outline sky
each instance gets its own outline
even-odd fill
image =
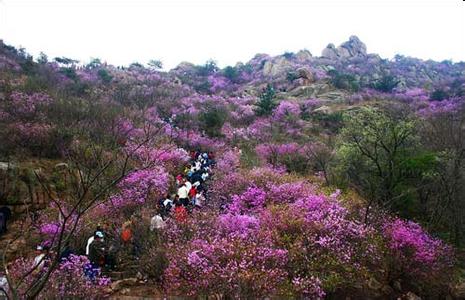
[[[167,70],[184,61],[202,64],[211,58],[221,66],[233,65],[239,61],[246,62],[257,53],[267,53],[273,55],[307,49],[314,55],[319,56],[328,43],[340,44],[355,34],[366,44],[369,53],[378,53],[384,58],[391,58],[397,54],[416,57],[424,59],[465,61],[465,1],[460,0],[262,0],[56,0],[0,0],[0,38],[7,44],[24,47],[28,52],[36,56],[42,51],[50,57],[64,56],[86,62],[95,57],[115,65],[127,65],[133,62],[145,63],[152,59],[160,59]]]

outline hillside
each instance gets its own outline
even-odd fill
[[[318,57],[306,50],[274,56],[258,53],[250,61],[220,69],[213,60],[199,66],[184,61],[172,70],[162,71],[162,62],[134,63],[127,67],[113,66],[96,59],[86,65],[67,57],[48,58],[45,54],[35,58],[0,41],[0,202],[12,211],[8,231],[1,236],[3,260],[12,298],[99,298],[126,295],[241,298],[372,299],[418,299],[465,298],[462,251],[465,240],[465,63],[426,61],[401,55],[389,60],[367,52],[367,46],[355,36],[337,47],[330,43]],[[92,254],[85,256],[87,239],[102,232],[101,261]],[[40,245],[46,266],[34,266],[34,251]],[[90,261],[99,271],[82,273]],[[170,210],[165,203],[170,197],[177,204]]]

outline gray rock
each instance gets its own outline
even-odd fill
[[[327,58],[332,60],[341,59],[347,59],[359,57],[367,57],[367,50],[366,45],[362,42],[360,40],[357,36],[350,36],[349,41],[343,42],[337,49],[331,42],[322,52],[322,57]]]
[[[312,54],[307,50],[301,50],[295,54],[296,59],[301,62],[303,62],[308,61],[312,59]]]
[[[262,70],[264,76],[270,76],[274,78],[275,78],[281,75],[285,75],[286,72],[293,68],[292,67],[292,66],[289,60],[288,60],[284,57],[278,57],[274,59],[266,61],[263,68],[263,72]]]
[[[344,58],[357,57],[363,57],[367,56],[367,50],[366,45],[362,42],[360,40],[357,36],[351,36],[348,41],[345,42],[338,47],[339,56],[340,56]]]
[[[322,57],[334,60],[339,58],[339,54],[337,49],[336,48],[334,44],[330,43],[331,44],[328,44],[326,48],[322,50]]]

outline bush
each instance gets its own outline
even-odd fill
[[[228,115],[226,109],[222,107],[209,105],[200,115],[199,119],[201,123],[201,128],[206,132],[208,136],[212,137],[216,137],[221,136],[221,130],[225,122]]]
[[[388,93],[392,92],[395,87],[401,82],[394,77],[395,76],[387,75],[383,75],[382,77],[373,84],[373,88],[382,92]]]
[[[331,70],[327,73],[329,74],[331,78],[331,82],[336,88],[348,90],[353,92],[357,92],[360,88],[360,84],[358,80],[354,76],[350,74],[340,73],[335,70]]]
[[[430,98],[434,101],[441,101],[448,98],[448,93],[442,89],[437,89],[433,91]]]
[[[260,98],[256,105],[256,110],[255,108],[256,115],[261,116],[266,116],[271,115],[273,111],[277,106],[278,105],[275,100],[275,96],[276,94],[274,89],[272,85],[268,84],[267,86],[260,96]]]

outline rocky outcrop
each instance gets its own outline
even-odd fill
[[[312,55],[309,50],[301,50],[295,54],[295,58],[300,62],[306,62],[311,60],[313,56]]]
[[[334,44],[329,44],[322,52],[322,57],[333,60],[340,59],[347,59],[363,57],[367,57],[367,49],[365,44],[356,36],[351,36],[348,41],[344,42],[340,46],[336,48]]]
[[[267,77],[271,77],[275,78],[287,73],[290,70],[292,70],[292,65],[290,61],[281,55],[280,57],[276,57],[275,59],[266,61],[263,68],[263,75]]]
[[[344,42],[338,49],[340,56],[344,58],[357,57],[365,57],[367,54],[367,50],[366,45],[362,42],[360,40],[357,36],[351,36],[348,41]]]
[[[331,43],[327,45],[327,46],[322,52],[322,56],[323,58],[327,58],[333,60],[337,59],[339,58],[339,54],[334,44]]]

